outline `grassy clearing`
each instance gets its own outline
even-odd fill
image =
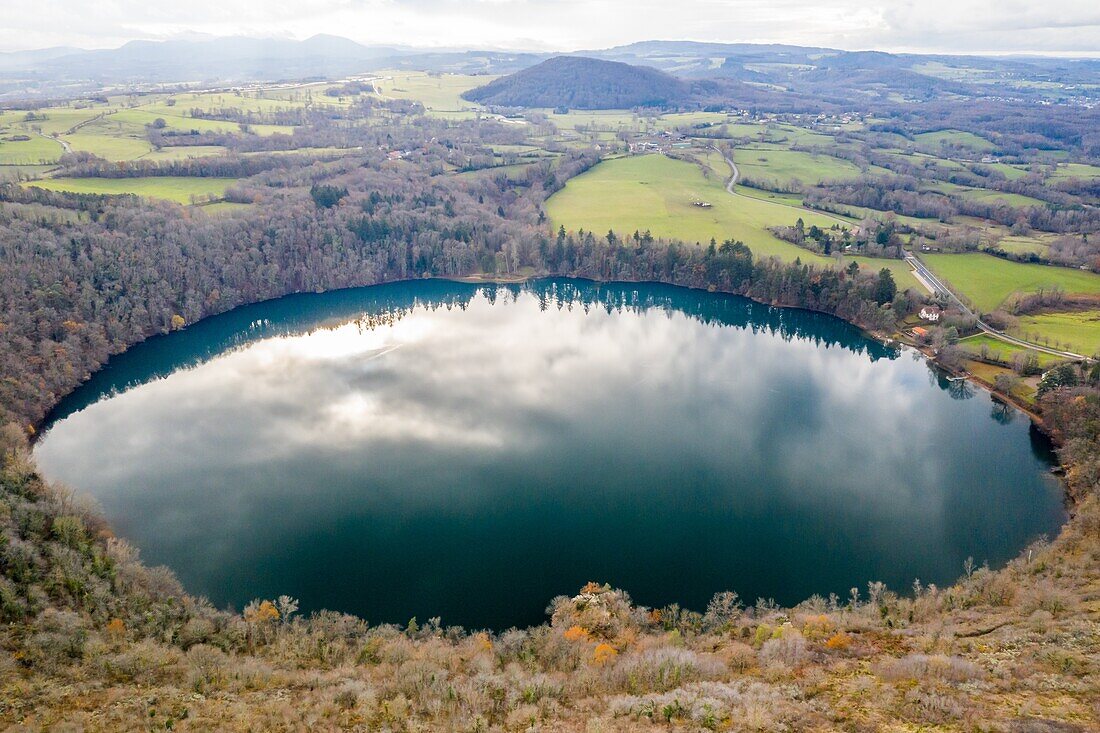
[[[1020,317],[1013,335],[1047,345],[1048,341],[1050,346],[1089,356],[1100,353],[1100,309],[1058,313],[1048,313],[1037,315]]]
[[[0,165],[0,182],[11,182],[40,177],[55,167],[54,165]]]
[[[1034,292],[1042,288],[1061,287],[1067,294],[1100,294],[1100,276],[1089,272],[1064,268],[1013,262],[985,254],[935,254],[922,256],[928,266],[982,312],[993,311],[1015,294]]]
[[[1085,164],[1071,163],[1065,163],[1057,166],[1050,175],[1050,179],[1055,180],[1074,178],[1087,179],[1100,178],[1100,167]]]
[[[961,339],[958,343],[961,348],[977,357],[982,355],[982,346],[986,347],[988,357],[1011,364],[1016,354],[1025,353],[1032,353],[1036,355],[1040,364],[1045,367],[1056,363],[1062,360],[1052,355],[1013,344],[983,333]]]
[[[985,166],[1001,173],[1009,180],[1016,180],[1028,175],[1029,171],[1012,165],[1001,163],[996,163],[992,164],[985,164]]]
[[[6,131],[0,131],[0,165],[30,165],[55,163],[65,151],[59,142],[33,133],[27,133],[10,129]],[[26,136],[28,140],[16,140],[11,138]]]
[[[570,111],[564,114],[557,114],[550,110],[543,110],[549,114],[549,118],[560,130],[573,130],[578,128],[609,131],[647,129],[651,126],[645,118],[641,118],[626,110],[574,111]]]
[[[429,111],[459,111],[480,109],[479,105],[462,99],[460,95],[466,91],[489,83],[498,77],[451,74],[430,74],[423,72],[412,72],[397,71],[383,73],[381,78],[374,83],[383,97],[420,101]]]
[[[225,147],[213,145],[214,146],[189,146],[167,147],[152,151],[146,155],[140,156],[142,160],[164,161],[181,160],[196,158],[217,156],[225,154],[227,149]]]
[[[735,149],[733,157],[743,177],[751,181],[776,183],[786,186],[797,180],[806,183],[819,183],[826,180],[843,180],[855,178],[861,174],[859,168],[849,161],[825,155],[819,155],[779,148],[762,148],[754,147]]]
[[[972,133],[955,130],[942,130],[933,132],[924,133],[914,136],[919,143],[925,146],[936,146],[949,145],[967,147],[979,151],[989,151],[996,148],[993,143]]]
[[[244,211],[246,211],[251,208],[251,204],[240,203],[220,201],[201,205],[194,208],[208,215],[219,216],[230,215]]]
[[[1011,235],[1005,236],[997,242],[997,247],[1007,252],[1015,254],[1044,254],[1048,249],[1050,240],[1054,239],[1057,235],[1040,234],[1031,236]]]
[[[964,362],[966,370],[976,377],[991,385],[995,383],[997,376],[1002,375],[1016,376],[1012,369],[974,360],[968,360]],[[1036,389],[1034,382],[1034,377],[1030,380],[1020,380],[1012,391],[1013,396],[1027,403],[1035,403]]]
[[[584,174],[573,179],[547,202],[547,213],[555,224],[571,229],[584,229],[603,234],[610,229],[623,234],[647,229],[657,236],[674,237],[702,243],[714,238],[721,241],[727,238],[741,239],[759,256],[775,255],[787,260],[795,259],[829,261],[776,238],[765,230],[768,225],[791,224],[801,215],[806,223],[828,228],[834,222],[808,211],[800,211],[753,199],[729,196],[719,177],[705,178],[696,165],[657,155],[650,155],[605,161]],[[697,201],[709,202],[712,207],[703,208],[693,205]]]
[[[237,181],[231,178],[162,177],[112,179],[98,178],[57,178],[34,181],[23,185],[38,187],[49,190],[77,193],[114,195],[131,194],[145,197],[162,199],[184,204],[190,204],[193,197],[219,197],[224,196],[226,189]]]
[[[121,131],[116,134],[105,132],[84,132],[82,127],[81,132],[65,136],[65,140],[70,144],[75,151],[86,151],[108,160],[117,161],[133,160],[149,154],[153,149],[151,144],[141,135]]]
[[[962,195],[966,198],[981,201],[1006,204],[1013,207],[1023,208],[1034,207],[1044,207],[1048,205],[1041,200],[1026,195],[982,189],[968,189]]]
[[[744,241],[758,257],[776,256],[785,261],[801,260],[822,265],[837,265],[838,259],[818,255],[776,238],[767,229],[768,225],[793,224],[800,216],[806,224],[828,228],[837,222],[818,213],[770,201],[727,194],[721,176],[704,177],[698,165],[657,155],[609,159],[572,180],[547,202],[547,213],[555,227],[561,225],[571,230],[584,229],[603,235],[612,230],[624,237],[636,230],[649,230],[655,235],[702,243],[730,238]],[[854,259],[863,267],[875,270],[885,266],[892,270],[900,287],[916,287],[916,283],[902,261],[859,257]],[[693,205],[696,200],[710,202],[710,209]]]

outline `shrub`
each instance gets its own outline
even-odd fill
[[[725,671],[724,665],[716,659],[702,656],[690,650],[667,647],[659,647],[629,657],[623,660],[612,670],[611,681],[614,687],[636,693],[669,690],[689,682],[716,677]]]
[[[911,654],[901,658],[888,660],[877,665],[875,672],[882,678],[889,681],[897,681],[909,679],[920,681],[925,680],[939,680],[953,682],[961,682],[982,677],[984,672],[975,664],[959,657],[939,655]]]
[[[760,662],[766,666],[776,666],[796,669],[806,663],[810,657],[805,639],[796,632],[788,632],[779,637],[767,640],[761,648],[759,655]]]

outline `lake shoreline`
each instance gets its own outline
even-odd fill
[[[1039,431],[1049,436],[1049,430],[1038,413],[1017,398],[999,391],[992,385],[964,370],[955,370],[939,362],[930,351],[896,334],[887,334],[866,329],[854,322],[832,313],[808,307],[760,300],[745,294],[711,288],[703,288],[656,280],[604,280],[567,274],[544,273],[523,275],[489,275],[485,273],[473,273],[464,275],[406,278],[318,291],[297,291],[259,300],[242,303],[219,313],[213,313],[185,326],[185,328],[241,308],[257,305],[292,295],[313,293],[317,294],[432,279],[469,284],[491,284],[510,285],[523,284],[536,279],[560,277],[601,284],[664,285],[711,293],[718,293],[739,297],[764,306],[796,310],[829,316],[856,327],[866,336],[884,345],[899,344],[915,349],[938,368],[954,376],[962,376],[985,391],[1026,414]],[[33,447],[60,403],[79,389],[106,366],[110,359],[150,340],[169,335],[174,331],[153,334],[133,343],[123,350],[111,355],[95,372],[90,372],[67,392],[57,397],[42,417],[31,424],[32,431],[27,442]],[[1060,459],[1056,465],[1062,468]]]
[[[992,385],[966,370],[952,368],[940,362],[931,350],[907,339],[900,333],[890,334],[866,329],[854,322],[832,313],[808,307],[760,300],[744,294],[709,288],[702,288],[655,280],[599,280],[592,278],[568,275],[492,276],[482,275],[469,275],[437,278],[465,283],[506,284],[520,284],[545,277],[564,277],[601,284],[666,285],[704,292],[737,296],[764,306],[809,312],[832,317],[856,327],[866,336],[884,345],[900,344],[918,351],[937,368],[955,377],[963,377],[998,399],[1012,406],[1028,416],[1034,426],[1049,438],[1049,429],[1035,409],[1014,396],[1001,392]],[[1063,469],[1060,459],[1056,465]]]
[[[47,429],[35,452],[48,478],[95,491],[106,500],[123,536],[132,537],[140,547],[161,548],[152,560],[178,569],[189,584],[223,603],[243,604],[232,584],[209,580],[172,543],[173,533],[156,530],[166,516],[184,516],[198,494],[175,491],[190,480],[180,471],[193,471],[251,497],[252,480],[244,475],[217,477],[224,445],[245,444],[240,453],[325,490],[310,500],[314,509],[352,497],[363,486],[382,486],[394,496],[417,493],[434,469],[392,470],[404,450],[406,464],[444,465],[448,475],[460,476],[463,461],[450,454],[453,433],[445,427],[472,420],[466,407],[457,423],[450,394],[476,395],[497,390],[496,417],[469,425],[501,426],[528,419],[531,425],[506,431],[544,445],[537,439],[588,434],[604,437],[608,446],[591,439],[565,450],[568,440],[548,443],[547,461],[572,456],[565,464],[534,471],[547,485],[521,506],[571,507],[564,517],[595,517],[600,511],[575,511],[579,500],[550,487],[584,485],[585,477],[596,476],[601,490],[584,493],[587,498],[630,485],[622,497],[647,497],[638,487],[667,487],[736,513],[745,497],[731,487],[768,487],[775,492],[768,506],[777,506],[781,496],[802,496],[809,485],[832,497],[854,491],[875,495],[894,476],[910,497],[941,496],[951,507],[985,504],[992,514],[968,512],[928,515],[929,526],[952,531],[981,515],[973,534],[963,533],[974,554],[999,564],[1034,535],[1056,533],[1065,517],[1062,487],[1043,477],[1050,467],[1043,441],[1028,445],[1029,424],[1017,416],[1010,430],[994,424],[1013,422],[1005,410],[963,384],[949,384],[940,371],[896,344],[885,346],[845,320],[756,303],[749,298],[670,285],[545,278],[519,285],[477,285],[422,278],[402,283],[318,295],[302,294],[199,323],[168,340],[138,347],[111,364],[59,409],[60,421]],[[907,536],[914,525],[907,520],[887,533],[865,531],[838,510],[830,542],[854,533],[852,557],[870,558],[874,568],[852,578],[842,577],[844,564],[831,563],[811,574],[826,584],[803,587],[792,580],[778,587],[770,573],[742,570],[751,593],[793,605],[814,592],[842,591],[861,577],[876,578],[897,589],[928,573],[937,584],[948,583],[966,555],[943,562],[939,551],[904,553],[900,548],[921,547],[921,541],[889,543],[869,552],[867,537]],[[430,416],[435,438],[419,449],[400,448],[388,454],[391,467],[373,478],[366,464],[350,471],[337,460],[327,473],[298,458],[346,445],[341,439],[358,437],[363,446],[391,440],[386,421],[409,425],[408,415]],[[544,394],[591,394],[579,404],[603,405],[576,430],[548,429],[537,404],[509,398],[511,385],[526,385],[533,376],[540,385],[558,385]],[[492,465],[502,495],[527,482],[532,465],[515,465],[517,455],[471,445],[461,451],[476,465]],[[297,595],[315,600],[315,608],[332,608],[393,622],[407,608],[426,613],[431,610],[405,603],[396,614],[332,598],[308,583],[291,585]],[[355,411],[356,421],[329,406],[358,405],[359,387],[344,383],[343,375],[364,369],[374,375],[365,398],[370,403],[370,391],[387,402],[390,417]],[[694,608],[704,603],[706,595],[681,595],[676,579],[651,587],[622,568],[609,573],[625,586],[645,590],[656,605],[682,598]],[[813,455],[828,456],[826,435],[844,438],[858,469],[854,475],[826,460],[823,474],[794,457],[814,444]],[[250,449],[250,426],[261,425],[275,438],[305,428],[312,434],[302,446],[259,454]],[[519,604],[523,616],[491,620],[491,628],[535,623],[545,595],[562,583],[552,578],[540,585],[544,592]],[[379,526],[404,527],[413,537],[402,545],[410,548],[445,547],[460,531],[424,542],[415,537],[429,523],[379,521]],[[204,435],[177,461],[163,461],[158,447],[171,442],[165,436]],[[960,449],[974,436],[990,448],[976,473]],[[288,542],[258,536],[269,530],[249,528],[243,547],[290,546]],[[735,543],[754,534],[715,527],[698,535]],[[896,434],[906,449],[901,454],[881,443],[864,444],[868,434]],[[722,514],[691,510],[670,525],[682,528]],[[642,529],[638,520],[621,524],[625,536],[660,537],[660,528]],[[542,354],[556,356],[563,350],[580,358],[545,372]],[[466,528],[476,534],[508,514],[490,512]],[[314,428],[285,409],[291,403],[304,405],[302,414],[320,419]],[[290,537],[307,537],[321,525],[300,521]],[[469,626],[480,618],[445,608],[444,615]],[[548,511],[529,516],[536,537]],[[456,369],[452,378],[446,364],[480,364],[477,370]],[[368,368],[365,362],[377,353],[397,353]],[[294,401],[289,385],[301,385],[306,401]],[[681,473],[685,459],[697,468],[695,479]],[[941,462],[940,478],[918,468]],[[713,481],[726,470],[732,472],[705,491],[700,481]],[[357,425],[367,429],[338,436],[333,432]],[[194,492],[210,489],[205,477],[194,482]],[[702,586],[708,593],[724,581],[712,578]],[[374,335],[375,325],[396,327],[396,341],[387,328]],[[253,391],[237,389],[240,378],[257,387]],[[565,409],[559,420],[575,420],[577,412]],[[584,520],[555,527],[558,532],[584,524]],[[339,353],[339,359],[316,361],[315,356]],[[799,446],[794,452],[776,448],[790,441]],[[197,504],[214,508],[215,493]],[[423,338],[425,322],[439,338]],[[809,538],[790,547],[812,547],[817,543]],[[620,404],[630,418],[613,419]],[[1016,543],[1011,526],[1028,535]],[[727,490],[742,498],[723,504]],[[273,586],[260,588],[251,595],[276,592]],[[990,521],[1006,506],[1004,521]],[[597,386],[602,377],[611,378],[607,389]],[[831,428],[823,432],[812,427],[817,421]],[[595,554],[605,563],[616,553]],[[392,409],[406,400],[414,409]],[[1035,526],[1023,518],[1046,517]],[[251,394],[232,407],[236,394]],[[345,455],[369,455],[365,447]],[[721,557],[738,557],[742,551],[727,551]],[[193,376],[165,379],[176,371]],[[750,451],[735,459],[734,447]],[[616,516],[601,526],[618,527]],[[352,505],[384,512],[368,503]],[[204,522],[183,522],[180,526],[197,527]],[[594,458],[622,456],[621,462]],[[357,586],[370,585],[365,573]],[[792,471],[771,468],[790,464]]]

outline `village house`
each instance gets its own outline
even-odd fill
[[[937,322],[940,320],[942,313],[941,309],[936,306],[923,306],[919,313],[919,317],[923,320],[931,322]]]

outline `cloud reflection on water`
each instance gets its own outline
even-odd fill
[[[477,626],[532,622],[548,598],[596,577],[622,584],[647,604],[678,600],[697,607],[723,588],[790,601],[880,578],[905,587],[915,576],[941,582],[952,578],[967,555],[1000,561],[1062,518],[1056,490],[1027,444],[1026,424],[1001,425],[990,419],[988,397],[959,403],[928,383],[924,362],[897,358],[831,318],[657,286],[609,288],[597,298],[571,300],[566,282],[520,288],[433,290],[445,307],[415,300],[419,282],[388,291],[407,306],[368,327],[351,315],[320,330],[272,317],[262,338],[241,340],[231,328],[176,356],[185,368],[149,382],[120,367],[130,389],[73,413],[55,425],[36,450],[46,473],[97,495],[120,530],[156,561],[171,563],[190,587],[223,603],[282,592],[302,596],[308,607],[329,606],[395,622],[417,613]],[[148,375],[166,369],[167,358],[150,354]]]

